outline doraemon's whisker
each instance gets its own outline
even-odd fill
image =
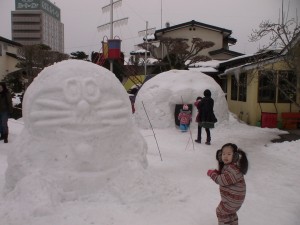
[[[64,118],[67,118],[71,116],[71,115],[70,111],[39,111],[35,111],[30,113],[30,117],[35,120],[44,119],[46,120],[47,119]]]
[[[104,103],[96,107],[96,109],[101,111],[107,109],[116,109],[120,108],[120,105],[121,107],[124,103],[123,101],[115,100],[116,101],[112,101]]]
[[[34,125],[37,126],[49,126],[47,127],[53,126],[51,127],[55,126],[59,126],[65,124],[69,124],[74,123],[68,118],[62,119],[54,118],[50,118],[46,120],[41,120],[33,121]]]
[[[124,109],[120,109],[112,111],[104,110],[106,111],[98,111],[98,115],[102,117],[115,118],[116,118],[128,115],[128,110],[123,108]]]
[[[62,102],[57,101],[57,100],[41,99],[42,100],[37,100],[36,103],[37,105],[48,108],[61,109],[69,109],[70,107]]]
[[[51,95],[53,95],[53,93],[61,92],[62,90],[62,88],[57,86],[52,86],[54,87],[48,87],[47,89],[43,89],[41,92],[37,93],[39,97],[42,97],[46,95],[46,96]]]
[[[106,116],[102,116],[101,119],[104,121],[108,121],[119,120],[123,117],[126,117],[127,118],[126,115],[122,114],[118,114],[120,115],[111,116],[113,117],[109,116],[111,117]],[[125,119],[127,120],[129,119]]]
[[[120,119],[108,120],[104,120],[102,123],[103,125],[114,126],[127,123],[128,121],[127,119],[123,118],[118,118]]]

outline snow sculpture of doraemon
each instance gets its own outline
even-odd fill
[[[145,169],[147,165],[146,155],[147,147],[145,140],[133,124],[130,101],[125,90],[114,74],[104,68],[89,62],[78,60],[68,60],[53,65],[43,70],[29,87],[24,95],[23,109],[24,128],[8,158],[8,168],[6,172],[6,193],[12,192],[25,183],[35,185],[46,186],[46,189],[59,190],[61,196],[66,199],[103,191],[110,181],[114,183],[114,179],[120,179],[116,183],[126,186],[135,175],[124,178],[123,173]]]

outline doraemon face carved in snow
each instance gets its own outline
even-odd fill
[[[128,119],[130,112],[128,109],[128,98],[122,89],[115,82],[114,75],[105,70],[100,67],[96,68],[94,64],[88,63],[77,62],[71,60],[57,64],[44,70],[34,81],[26,92],[24,103],[24,116],[25,126],[32,135],[48,139],[62,139],[73,140],[78,138],[82,141],[88,138],[110,136],[115,132],[117,127],[125,126],[129,123]]]
[[[15,180],[11,180],[7,175],[9,185],[13,186],[18,181],[18,177],[23,177],[33,169],[56,174],[61,172],[65,174],[70,173],[103,172],[131,164],[145,168],[147,164],[146,157],[146,145],[143,138],[133,124],[131,117],[131,106],[127,93],[114,74],[104,68],[89,62],[77,60],[68,60],[53,65],[43,70],[29,87],[24,95],[23,108],[24,129],[18,140],[16,149],[10,158],[7,173],[20,173],[13,176]],[[22,168],[19,172],[17,168]]]

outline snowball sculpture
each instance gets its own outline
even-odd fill
[[[218,121],[228,120],[229,116],[228,107],[225,95],[218,83],[211,77],[200,72],[184,70],[172,70],[157,75],[146,82],[139,91],[136,98],[135,107],[136,111],[134,116],[139,127],[144,128],[150,128],[150,124],[148,120],[148,116],[153,127],[158,128],[162,128],[175,127],[174,116],[175,106],[182,104],[193,104],[198,96],[204,97],[203,93],[205,89],[209,89],[211,91],[214,102],[214,111]],[[194,121],[198,110],[193,106],[193,121],[192,126],[198,126]]]
[[[8,158],[8,168],[6,172],[6,189],[8,193],[14,191],[23,189],[28,190],[21,185],[39,185],[43,196],[54,196],[45,190],[58,191],[62,199],[77,198],[82,195],[100,192],[109,189],[109,184],[115,182],[114,178],[119,179],[118,183],[125,186],[130,184],[130,178],[124,180],[123,173],[130,171],[142,170],[147,167],[146,153],[147,146],[145,141],[133,123],[131,111],[131,105],[127,93],[114,74],[104,68],[89,62],[78,60],[68,60],[56,64],[43,70],[28,88],[24,96],[23,107],[24,128]],[[133,172],[131,177],[135,177]]]

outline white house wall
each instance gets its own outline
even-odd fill
[[[2,42],[0,42],[2,50],[2,54],[0,57],[0,81],[9,73],[13,72],[19,69],[16,66],[18,62],[19,61],[15,58],[7,55],[6,53],[8,52],[17,55],[19,47],[13,46],[13,45]]]
[[[192,38],[200,38],[204,41],[211,41],[215,43],[216,44],[212,47],[207,49],[202,50],[200,54],[208,56],[213,58],[213,57],[209,55],[209,52],[223,48],[223,36],[220,32],[200,27],[194,27],[189,26],[189,27],[182,28],[180,29],[170,31],[172,32],[167,32],[163,34],[163,37],[178,38],[184,38],[189,39],[188,43],[191,47],[191,42]],[[195,29],[194,31],[193,28]]]

